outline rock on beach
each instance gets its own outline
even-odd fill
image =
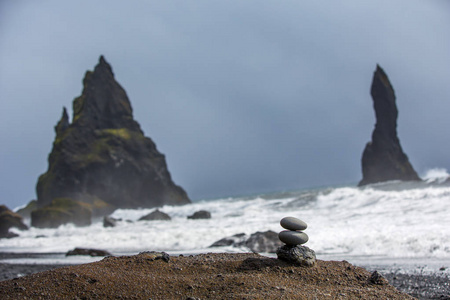
[[[66,253],[66,256],[82,255],[93,256],[91,257],[100,256],[109,256],[112,254],[111,253],[105,250],[95,249],[80,248],[76,248],[72,250],[71,250]]]
[[[210,247],[232,246],[237,247],[241,247],[245,246],[251,251],[255,253],[260,253],[264,252],[269,253],[275,253],[278,247],[282,246],[282,244],[278,237],[277,233],[271,230],[263,232],[255,232],[249,236],[244,233],[236,234],[235,235],[223,238],[213,243]]]
[[[106,227],[115,227],[117,224],[118,219],[112,218],[114,217],[106,216],[103,219],[103,226]]]
[[[189,219],[211,219],[211,213],[209,211],[203,210],[199,210],[201,211],[197,211],[193,214],[187,217]]]
[[[285,245],[277,249],[277,255],[278,259],[291,263],[295,265],[310,267],[314,266],[316,263],[316,258],[315,251],[305,246],[293,245]]]
[[[248,236],[244,233],[239,233],[232,236],[226,237],[225,237],[215,242],[208,247],[216,247],[231,246],[238,247],[244,244],[248,238]]]
[[[163,212],[158,209],[156,209],[156,210],[140,218],[139,217],[139,221],[154,221],[158,220],[169,221],[171,220],[171,217],[167,214]]]

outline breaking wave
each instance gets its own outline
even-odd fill
[[[63,253],[76,247],[97,248],[108,250],[114,254],[129,254],[151,250],[185,254],[216,251],[223,252],[241,252],[249,249],[223,248],[207,248],[213,243],[221,238],[239,233],[251,234],[257,231],[273,230],[277,232],[282,230],[278,220],[286,216],[296,216],[309,224],[306,232],[310,238],[306,246],[315,250],[318,256],[337,255],[341,257],[362,256],[380,256],[388,258],[417,258],[424,257],[450,260],[450,185],[443,180],[448,174],[443,168],[427,171],[424,183],[400,182],[391,182],[361,187],[330,187],[247,197],[240,197],[198,202],[183,206],[165,206],[159,209],[173,217],[171,221],[137,221],[141,217],[154,209],[119,209],[111,216],[122,219],[115,228],[104,228],[101,220],[96,220],[90,227],[76,227],[72,225],[65,225],[55,229],[44,229],[32,228],[27,231],[16,231],[20,237],[1,241],[0,252],[54,252]],[[187,216],[199,210],[209,210],[213,218],[206,220],[188,220]]]

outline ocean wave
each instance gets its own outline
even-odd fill
[[[427,170],[423,176],[422,175],[422,179],[428,183],[443,183],[449,179],[450,175],[445,168],[432,168],[434,169]]]
[[[120,209],[113,212],[113,217],[122,219],[115,228],[104,228],[100,219],[88,227],[78,227],[68,224],[55,229],[44,229],[32,228],[27,231],[16,231],[20,236],[14,239],[2,240],[0,251],[7,252],[65,252],[76,247],[97,248],[108,250],[113,253],[136,253],[149,250],[194,253],[209,251],[247,251],[243,249],[217,249],[207,248],[214,242],[224,237],[240,233],[250,234],[259,231],[273,230],[277,232],[282,230],[278,220],[286,216],[296,216],[309,224],[305,232],[310,236],[307,245],[321,255],[339,254],[351,256],[418,257],[450,258],[450,186],[424,183],[409,183],[391,182],[382,184],[359,187],[350,186],[335,188],[325,188],[258,196],[202,201],[182,206],[165,206],[158,208],[173,217],[171,221],[137,221],[141,217],[154,209]],[[209,210],[213,218],[206,220],[188,220],[186,217],[199,210]]]

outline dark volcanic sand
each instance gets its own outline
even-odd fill
[[[450,278],[445,274],[410,274],[388,273],[382,272],[383,276],[389,281],[389,283],[401,291],[417,298],[422,299],[450,299]],[[0,263],[0,281],[11,279],[49,270],[65,267],[67,265],[53,265],[31,264],[4,264]],[[22,254],[0,253],[0,257],[4,258],[25,257],[33,257],[37,254]]]
[[[168,263],[162,259],[156,259],[154,254],[143,253],[134,256],[108,257],[98,262],[87,264],[60,268],[0,282],[0,294],[5,299],[22,299],[29,297],[36,299],[110,299],[114,298],[137,299],[194,299],[324,299],[413,299],[407,295],[400,292],[385,281],[375,284],[369,281],[371,273],[363,268],[356,267],[346,262],[318,261],[316,266],[311,268],[297,267],[273,258],[269,258],[255,254],[204,254],[193,256],[170,257]]]
[[[414,274],[405,274],[387,273],[382,275],[394,286],[399,290],[420,299],[433,299],[450,300],[450,278],[444,274],[432,274],[428,275]]]

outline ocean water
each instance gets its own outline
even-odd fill
[[[172,221],[137,221],[155,209],[118,209],[111,216],[122,219],[115,228],[104,228],[101,219],[95,220],[90,227],[76,227],[72,225],[65,225],[55,229],[45,229],[31,228],[27,231],[14,230],[20,237],[0,240],[0,252],[41,253],[28,258],[10,258],[2,261],[13,263],[81,263],[101,259],[86,257],[65,257],[64,253],[76,247],[104,249],[115,255],[134,254],[144,251],[165,251],[171,254],[191,254],[209,252],[248,252],[248,249],[231,247],[209,248],[211,244],[222,238],[239,233],[251,234],[258,231],[272,230],[278,232],[283,230],[279,224],[280,219],[286,216],[293,216],[303,220],[309,225],[305,232],[310,236],[306,246],[315,249],[318,259],[335,260],[345,260],[358,265],[395,265],[425,268],[435,271],[443,267],[448,274],[450,267],[450,183],[444,181],[449,175],[443,170],[432,170],[426,174],[424,183],[392,182],[361,187],[350,186],[307,189],[296,191],[202,201],[183,206],[164,206],[159,209],[172,217]],[[212,218],[207,220],[187,220],[188,216],[199,210],[211,211]]]

